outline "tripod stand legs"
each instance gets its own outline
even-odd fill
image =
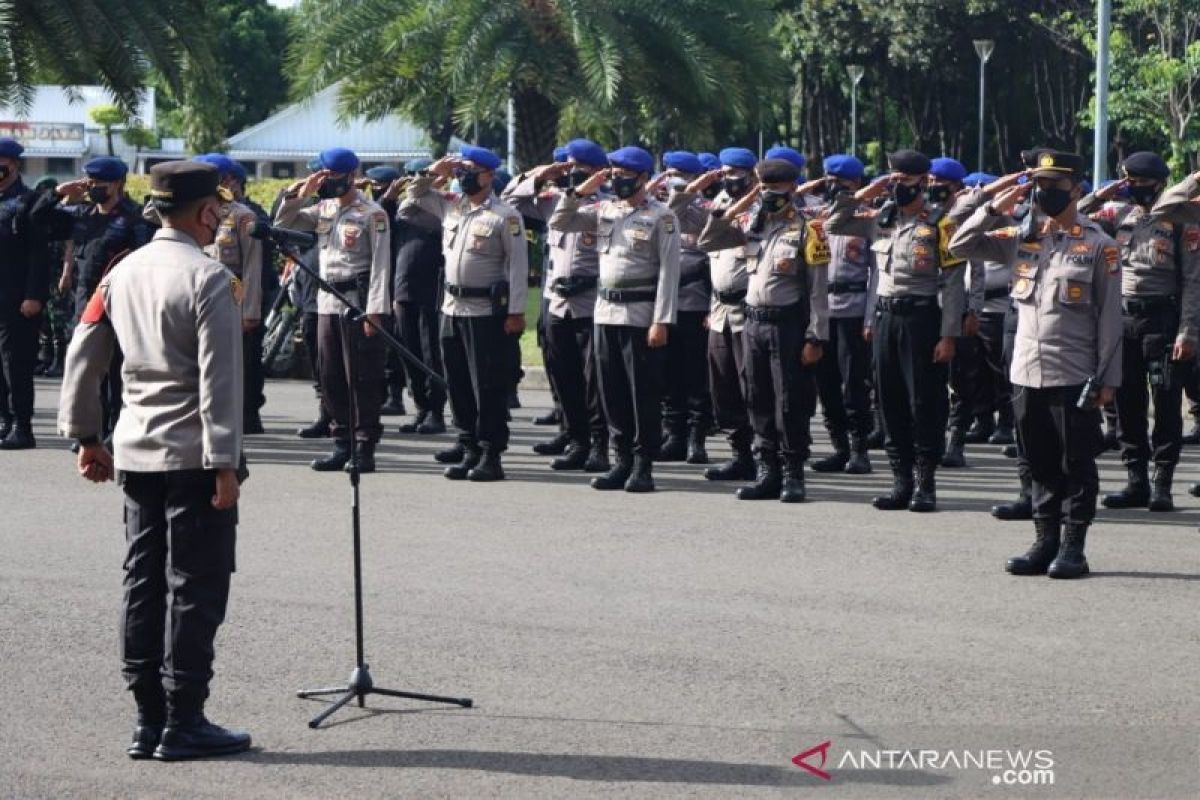
[[[359,707],[365,707],[365,697],[369,694],[373,694],[431,702],[444,703],[469,708],[473,706],[473,701],[469,698],[456,698],[380,688],[374,686],[367,665],[363,664],[353,671],[347,686],[298,691],[297,696],[303,698],[341,694],[342,696],[308,723],[309,727],[315,729],[330,716],[357,697]]]

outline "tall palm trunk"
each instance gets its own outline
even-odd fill
[[[536,89],[527,87],[516,90],[514,101],[516,116],[516,152],[517,168],[523,169],[539,164],[547,163],[551,160],[556,139],[560,112],[559,106]]]

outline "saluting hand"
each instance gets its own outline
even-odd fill
[[[101,483],[112,479],[114,474],[113,459],[108,450],[101,444],[92,444],[82,445],[79,452],[77,462],[80,475],[87,480],[96,483]]]
[[[601,169],[594,173],[574,190],[578,196],[590,196],[600,189],[609,176],[609,170],[605,169]]]
[[[1034,183],[1030,182],[1025,184],[1013,186],[1003,192],[992,202],[992,206],[996,213],[1000,215],[1009,215],[1014,210],[1016,206],[1032,188]]]
[[[871,183],[856,192],[854,196],[857,201],[864,202],[868,202],[884,194],[889,190],[891,183],[903,177],[902,173],[894,173]]]
[[[686,186],[685,191],[689,193],[701,193],[723,177],[723,172],[719,169],[706,172],[695,179]]]
[[[321,184],[328,175],[331,174],[329,170],[323,169],[315,172],[306,179],[302,185],[299,192],[299,196],[304,197],[310,197],[316,194]]]
[[[449,178],[451,175],[455,166],[460,160],[454,156],[448,154],[432,164],[428,169],[430,173],[443,178]]]
[[[801,195],[814,193],[825,186],[828,180],[825,177],[810,180],[801,184],[797,189],[797,193]]]
[[[1122,190],[1129,186],[1129,179],[1125,178],[1100,188],[1095,191],[1095,198],[1102,200],[1108,200],[1113,198]]]
[[[76,180],[60,184],[56,187],[55,192],[62,197],[70,202],[77,202],[85,196],[88,187],[88,183],[87,179],[78,179]]]
[[[216,492],[211,502],[214,508],[218,510],[226,510],[236,505],[240,494],[240,490],[235,469],[219,469],[216,476]]]
[[[994,197],[1001,192],[1013,186],[1016,186],[1021,177],[1029,175],[1032,170],[1023,170],[1003,176],[983,187],[983,190],[986,195]]]

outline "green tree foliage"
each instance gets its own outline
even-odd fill
[[[116,105],[106,104],[92,106],[88,111],[89,118],[100,128],[106,139],[107,153],[110,156],[114,155],[113,134],[114,128],[127,122],[128,114]]]

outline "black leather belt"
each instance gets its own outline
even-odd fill
[[[331,287],[340,292],[356,291],[364,285],[364,283],[369,284],[369,273],[363,273],[355,278],[337,281],[328,281]]]
[[[1155,296],[1153,297],[1122,297],[1122,306],[1124,313],[1132,315],[1146,315],[1168,310],[1174,311],[1180,308],[1178,298],[1171,296]]]
[[[747,289],[742,289],[725,292],[718,291],[714,292],[719,302],[725,305],[735,306],[741,304],[747,295]]]
[[[656,289],[613,289],[602,286],[599,290],[599,296],[608,302],[619,303],[650,302],[654,301],[658,295]]]
[[[569,276],[556,278],[551,283],[551,291],[563,298],[569,298],[595,288],[598,284],[598,278],[594,276]]]
[[[744,310],[746,319],[761,322],[767,322],[771,323],[803,317],[804,304],[788,306],[771,306],[767,307],[759,306],[746,306]]]
[[[985,301],[999,298],[1007,296],[1010,291],[1009,287],[1005,286],[992,287],[994,288],[985,289],[984,296]]]
[[[862,282],[832,282],[828,284],[828,294],[857,294],[866,293],[868,290],[868,284],[864,281]]]
[[[446,292],[452,296],[458,298],[490,298],[492,294],[490,287],[472,287],[455,285],[447,283],[445,287]]]
[[[876,306],[877,310],[903,314],[912,311],[938,308],[938,301],[936,296],[911,295],[906,296],[878,297]]]

